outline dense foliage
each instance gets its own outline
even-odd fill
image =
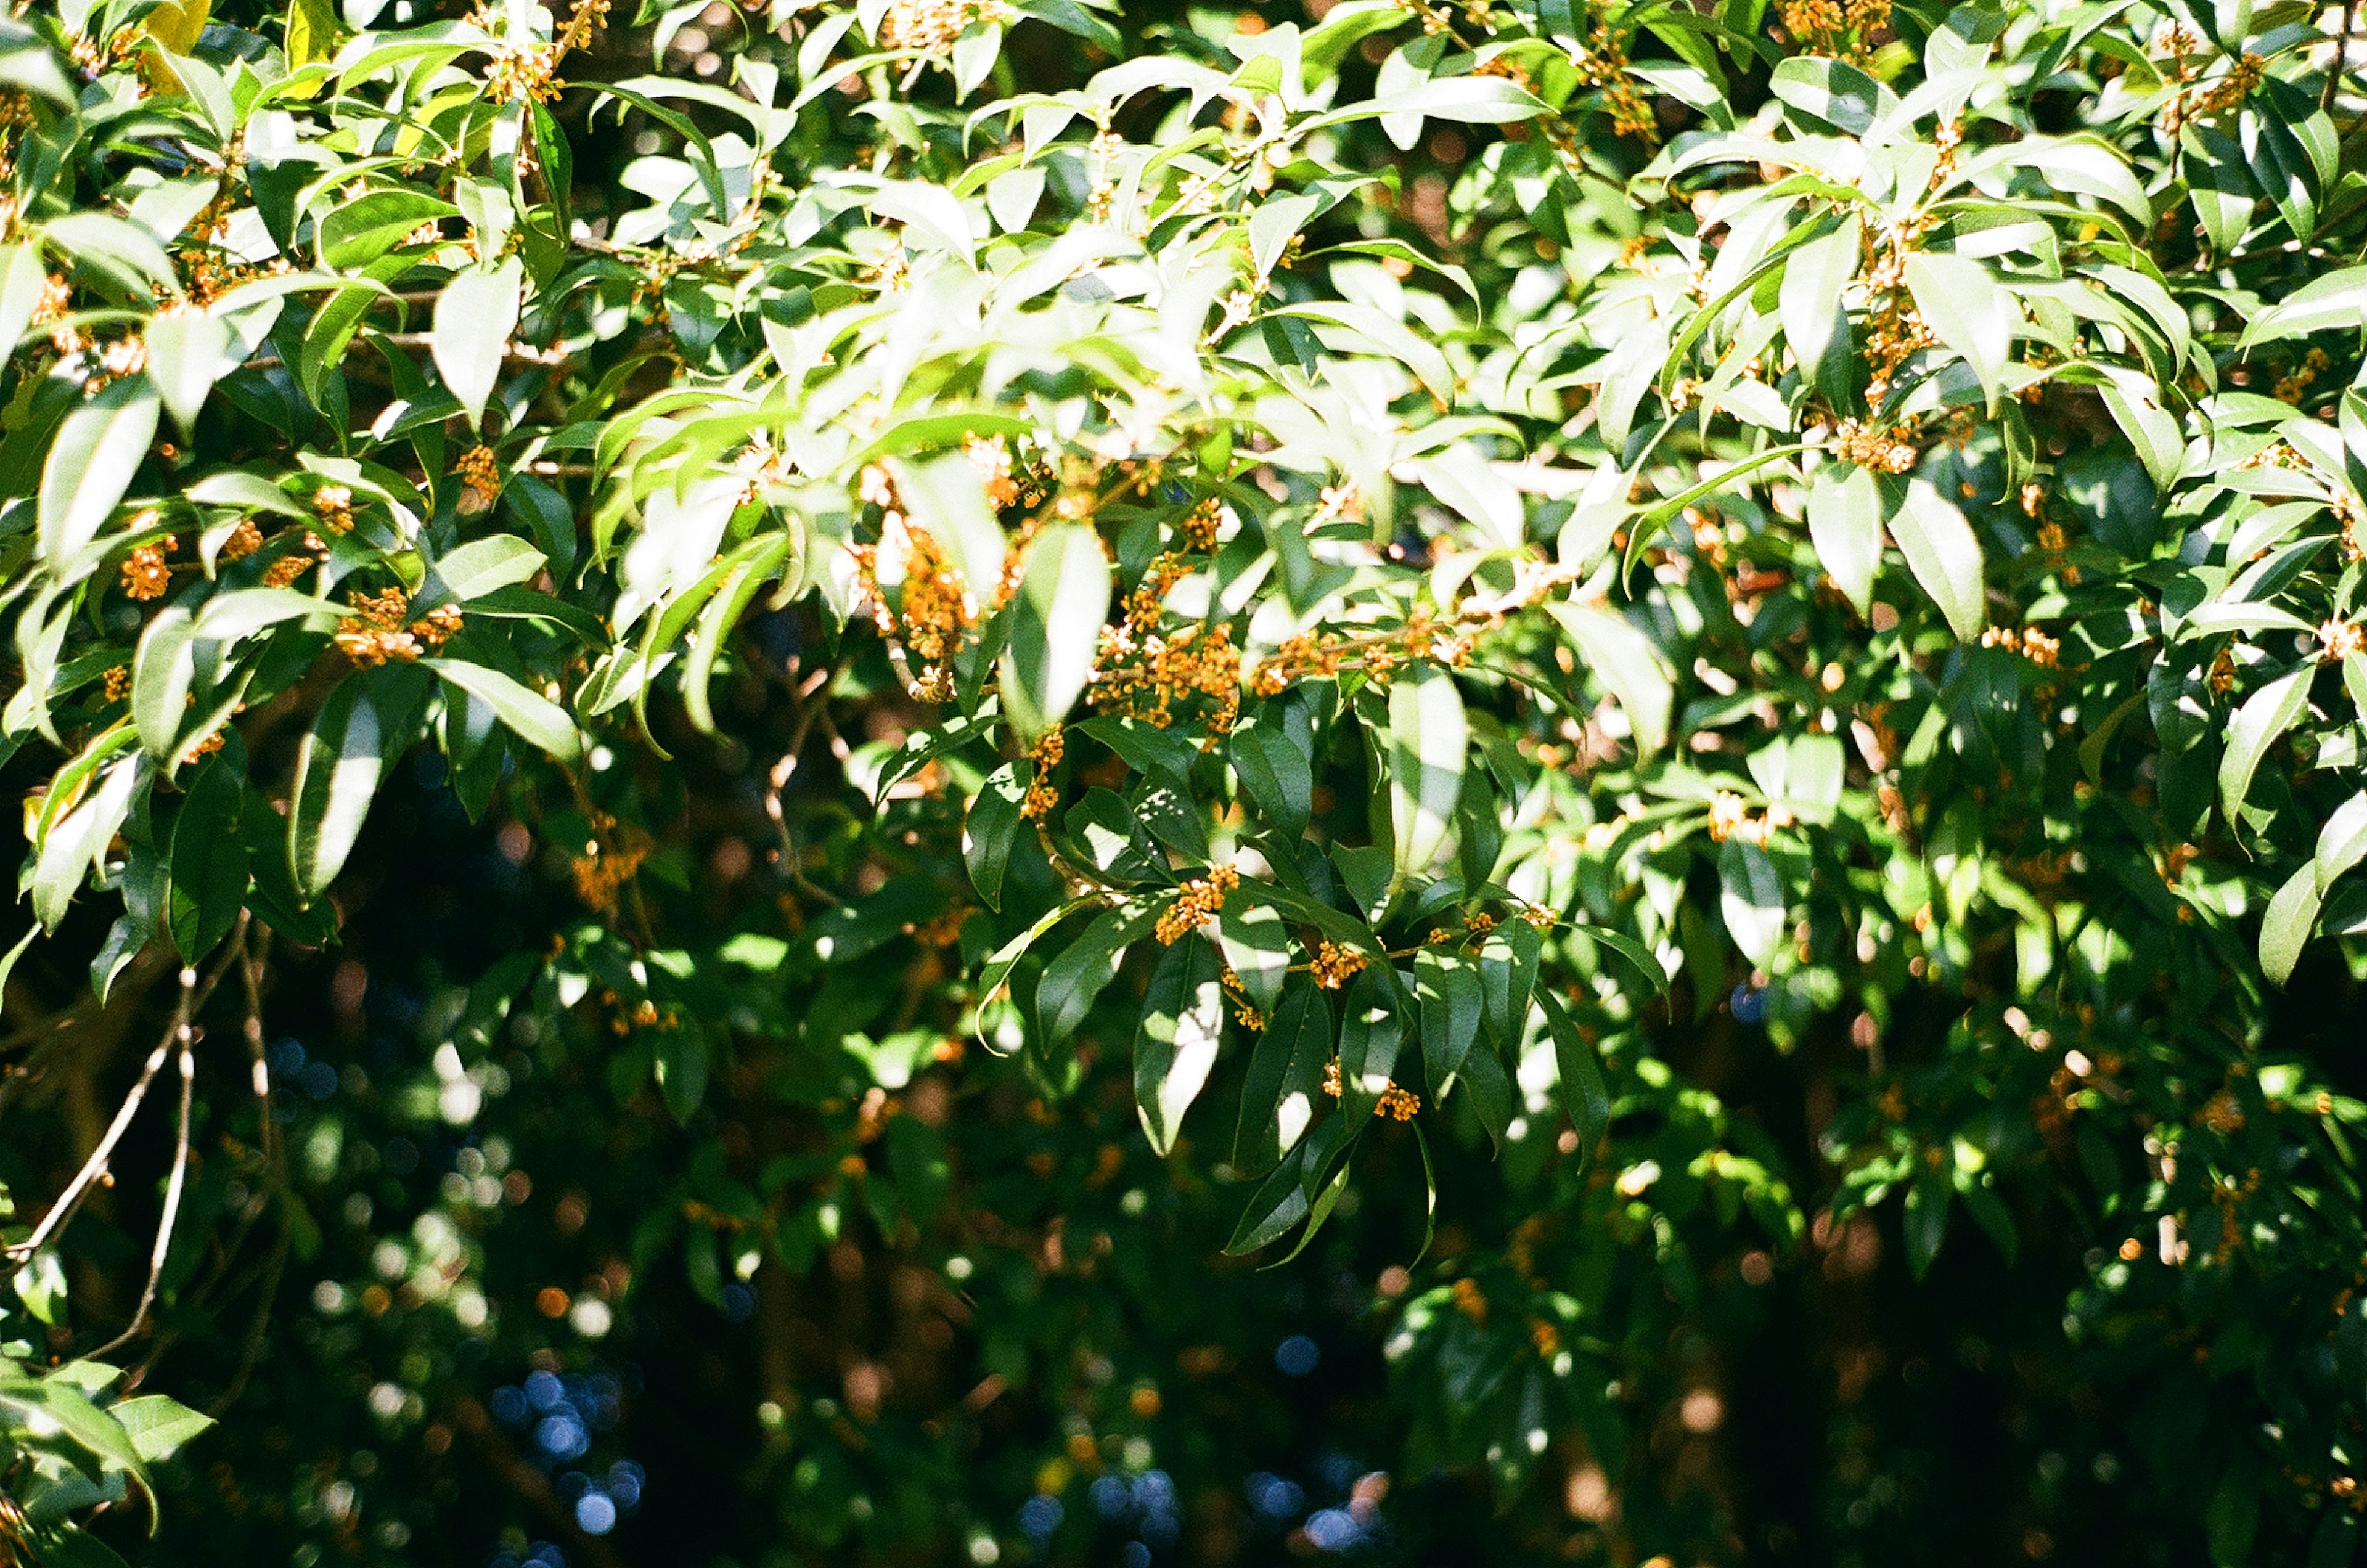
[[[1430,1560],[2349,1562],[2367,1503],[2367,1247],[2352,1041],[2367,970],[2367,160],[2341,11],[2240,4],[1348,0],[1243,11],[1028,0],[477,8],[398,0],[64,0],[1,21],[0,542],[13,663],[0,746],[26,794],[20,938],[7,950],[0,1559],[456,1562]]]

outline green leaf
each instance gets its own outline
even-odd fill
[[[1728,840],[1720,847],[1719,864],[1721,889],[1720,912],[1736,947],[1757,966],[1765,967],[1782,942],[1787,927],[1787,900],[1780,874],[1766,850],[1738,838]]]
[[[471,267],[454,275],[436,299],[430,336],[432,358],[445,384],[473,428],[477,425],[496,383],[508,344],[519,319],[524,275],[521,260],[513,255],[493,267]]]
[[[1943,1244],[1953,1188],[1945,1167],[1928,1167],[1918,1173],[1906,1194],[1904,1229],[1909,1273],[1919,1280],[1924,1278]]]
[[[169,605],[153,615],[143,631],[133,660],[130,710],[144,749],[157,761],[169,764],[177,759],[176,741],[187,719],[188,700],[195,670],[196,619],[182,606]]]
[[[1815,56],[1793,56],[1777,62],[1770,82],[1770,90],[1784,102],[1851,134],[1863,135],[1886,110],[1897,107],[1897,98],[1873,77],[1843,62]]]
[[[61,570],[93,541],[133,480],[155,436],[161,400],[145,375],[135,375],[112,382],[95,396],[79,402],[63,419],[42,471],[38,508],[41,558],[52,570]]]
[[[174,824],[165,914],[170,935],[184,963],[193,964],[214,950],[235,925],[243,908],[249,884],[249,863],[238,824],[244,794],[240,778],[228,764],[217,761],[202,767],[192,780]]]
[[[1536,992],[1553,1042],[1562,1104],[1577,1134],[1579,1153],[1582,1159],[1595,1149],[1608,1128],[1613,1106],[1596,1048],[1587,1041],[1561,1001],[1546,988]]]
[[[1285,845],[1297,843],[1307,831],[1311,811],[1313,775],[1311,761],[1279,723],[1253,720],[1238,728],[1228,743],[1235,773],[1259,812],[1273,826]]]
[[[1522,1046],[1542,950],[1540,934],[1523,919],[1501,922],[1484,936],[1477,956],[1482,989],[1483,1021],[1490,1038],[1504,1051],[1516,1054]]]
[[[1401,96],[1393,96],[1385,106],[1388,114],[1444,119],[1459,123],[1503,124],[1535,118],[1551,112],[1548,107],[1510,80],[1500,76],[1464,75],[1435,78]],[[1370,112],[1382,112],[1377,105]]]
[[[530,581],[543,570],[547,560],[542,552],[513,535],[494,535],[459,545],[434,561],[434,570],[450,601],[466,603],[504,587]]]
[[[1163,1157],[1172,1149],[1187,1109],[1204,1087],[1217,1055],[1223,1021],[1223,999],[1216,952],[1206,943],[1189,934],[1170,948],[1150,980],[1134,1043],[1135,1090],[1138,1114],[1154,1152]]]
[[[34,912],[43,930],[56,931],[88,870],[102,858],[130,811],[135,789],[146,783],[143,768],[136,758],[114,762],[96,789],[53,823],[40,838],[32,882]]]
[[[1234,1146],[1234,1162],[1251,1169],[1263,1169],[1290,1152],[1314,1122],[1321,1108],[1324,1069],[1333,1052],[1334,1035],[1330,1006],[1321,989],[1306,975],[1291,976],[1279,1002],[1272,1009],[1245,1075]]]
[[[1426,1077],[1433,1095],[1460,1069],[1478,1034],[1484,1010],[1481,981],[1477,965],[1468,958],[1436,946],[1425,946],[1416,953],[1412,961],[1414,992],[1418,1010]]]
[[[1314,302],[1279,308],[1265,313],[1266,319],[1303,318],[1340,328],[1364,340],[1377,355],[1404,364],[1443,408],[1453,404],[1456,378],[1444,353],[1427,338],[1372,306],[1354,303]]]
[[[2314,865],[2305,865],[2290,876],[2270,901],[2264,915],[2259,940],[2259,962],[2264,976],[2274,985],[2282,987],[2289,979],[2305,947],[2314,932],[2324,897]]]
[[[1090,527],[1064,523],[1044,529],[1031,547],[1012,610],[1011,641],[1001,660],[1001,697],[1022,739],[1029,743],[1063,718],[1082,694],[1091,676],[1098,640],[1109,606],[1113,575],[1098,537]]]
[[[2311,865],[2320,894],[2330,891],[2334,882],[2367,857],[2367,791],[2352,796],[2327,817],[2318,834]]]
[[[1784,331],[1804,379],[1812,383],[1831,343],[1845,338],[1844,288],[1855,276],[1861,258],[1861,223],[1853,211],[1832,232],[1801,246],[1786,258],[1777,301]]]
[[[2315,665],[2305,663],[2250,695],[2230,720],[2217,777],[2222,810],[2231,826],[2237,824],[2255,773],[2271,745],[2298,720],[2306,708]]]
[[[1917,308],[1943,344],[1958,353],[1973,369],[1992,409],[1996,405],[2020,312],[1987,266],[1973,259],[1944,253],[1917,252],[1908,258],[1905,274]]]
[[[1468,723],[1453,674],[1433,666],[1400,675],[1389,691],[1388,761],[1396,886],[1427,871],[1439,859],[1452,838],[1469,745]]]
[[[1259,1249],[1285,1235],[1309,1213],[1312,1202],[1303,1187],[1312,1145],[1303,1139],[1291,1146],[1253,1194],[1224,1250],[1228,1256],[1240,1256]]]
[[[1032,763],[1008,761],[990,774],[970,804],[965,818],[963,850],[965,864],[974,886],[990,909],[1002,910],[1002,886],[1010,852],[1027,824],[1020,810],[1028,787],[1020,771],[1026,768],[1032,777]]]
[[[1101,993],[1115,977],[1127,948],[1151,932],[1161,911],[1172,901],[1172,896],[1139,903],[1116,906],[1101,914],[1074,942],[1047,963],[1035,995],[1040,1028],[1047,1044],[1056,1044],[1074,1033]]]
[[[2203,126],[2190,126],[2181,132],[2182,152],[2180,171],[2195,211],[2214,251],[2223,255],[2237,252],[2248,227],[2259,197],[2240,146],[2223,132]]]
[[[1960,641],[1976,642],[1986,621],[1983,554],[1976,536],[1958,508],[1920,478],[1910,480],[1905,504],[1889,520],[1890,529],[1918,582],[1932,599]]]
[[[2166,490],[2177,479],[2183,463],[2183,443],[2177,419],[2164,408],[2158,389],[2151,378],[2134,369],[2108,366],[2100,367],[2106,378],[2097,389],[2119,427],[2129,437],[2147,472],[2157,485]]]
[[[1641,754],[1655,753],[1667,744],[1674,695],[1674,679],[1662,655],[1647,636],[1621,614],[1591,605],[1563,601],[1548,604],[1548,610],[1569,633],[1585,667],[1621,705]]]
[[[456,659],[422,659],[419,663],[461,692],[488,706],[506,727],[563,764],[578,762],[583,757],[582,737],[572,716],[560,705],[493,668]]]
[[[709,1053],[704,1034],[696,1028],[670,1030],[662,1033],[653,1056],[652,1072],[667,1108],[678,1124],[686,1125],[704,1100],[709,1076]]]
[[[1398,996],[1389,970],[1374,964],[1359,972],[1343,995],[1340,1041],[1341,1101],[1343,1115],[1353,1122],[1371,1113],[1394,1077],[1398,1058],[1404,1042]]]
[[[1881,562],[1884,502],[1878,479],[1866,469],[1850,464],[1828,463],[1818,469],[1806,497],[1806,513],[1811,542],[1826,572],[1863,619],[1872,614],[1874,581]]]
[[[289,0],[284,29],[285,48],[289,65],[292,68],[332,60],[336,52],[340,29],[335,10],[330,0]]]
[[[164,408],[186,435],[193,431],[197,417],[219,374],[229,367],[224,361],[232,342],[229,323],[209,313],[184,312],[153,318],[145,330],[146,372]]]
[[[59,1431],[91,1455],[94,1466],[120,1471],[147,1501],[151,1535],[155,1531],[156,1498],[146,1463],[129,1433],[67,1379],[52,1378],[41,1381],[17,1378],[0,1379],[0,1409],[17,1413],[16,1427],[40,1423]]]
[[[1104,786],[1095,786],[1065,814],[1062,826],[1067,836],[1083,852],[1084,858],[1105,880],[1129,884],[1168,881],[1167,872],[1143,826],[1123,796]]]
[[[1269,903],[1251,900],[1250,886],[1243,886],[1229,896],[1217,917],[1218,942],[1226,961],[1233,970],[1251,1003],[1262,1012],[1273,1012],[1283,993],[1292,951],[1289,931],[1280,911]]]
[[[151,1463],[169,1458],[215,1425],[213,1418],[190,1409],[164,1394],[145,1394],[119,1401],[106,1411],[123,1428],[142,1459]]]
[[[352,852],[385,769],[391,739],[369,681],[357,676],[346,679],[328,696],[299,749],[288,817],[289,855],[300,896],[309,899],[328,887]]]
[[[37,243],[15,243],[0,249],[0,357],[14,357],[17,344],[28,330],[46,291],[48,276],[40,247]]]

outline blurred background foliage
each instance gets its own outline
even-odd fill
[[[45,7],[0,31],[12,101],[6,537],[17,663],[6,769],[28,801],[25,889],[44,929],[7,972],[0,1178],[14,1199],[0,1551],[29,1561],[429,1564],[805,1563],[2350,1562],[2367,1364],[2356,1136],[2360,954],[2355,900],[2360,476],[2361,101],[2325,39],[2355,18],[2301,6],[1385,6],[1271,80],[1332,8],[698,5],[644,12],[179,2]],[[1061,148],[1036,186],[985,196],[1013,272],[1136,189],[1195,125],[1229,136],[1245,288],[1185,333],[1325,415],[1313,432],[1193,437],[1177,485],[1105,520],[1129,592],[1217,500],[1217,586],[1289,549],[1291,635],[1378,625],[1457,690],[1457,835],[1499,850],[1451,873],[1394,846],[1447,893],[1368,923],[1413,944],[1539,911],[1545,1000],[1449,1079],[1406,1057],[1420,1111],[1376,1117],[1300,1249],[1228,1250],[1268,1185],[1276,1079],[1237,1028],[1170,1153],[1153,1154],[1131,1051],[1164,946],[1146,941],[1059,1039],[981,989],[980,969],[1078,886],[1093,824],[1010,833],[988,873],[973,802],[1046,786],[1149,812],[1136,728],[991,725],[980,640],[934,671],[912,591],[820,564],[894,511],[828,405],[793,415],[842,436],[794,482],[743,450],[773,367],[895,360],[892,324],[795,336],[819,316],[927,287],[938,207],[804,200],[850,168],[951,188],[985,155]],[[1376,733],[1423,749],[1370,668],[1245,630],[1287,682],[1230,670],[1254,733],[1308,735],[1304,799],[1224,783],[1230,716],[1191,715],[1185,792],[1249,852],[1303,842],[1331,917],[1364,922],[1354,856],[1393,830]],[[1012,519],[1101,480],[1062,403],[1116,412],[1110,341],[1045,311],[1051,369],[1006,382]],[[282,592],[309,571],[401,589],[388,615],[284,609],[252,666],[175,676],[174,607],[201,608],[218,567]],[[753,488],[727,545],[753,576],[660,586],[628,556],[707,469]],[[203,349],[155,296],[276,286],[255,258],[306,224],[312,293]],[[158,1537],[114,1436],[35,1407],[103,1352],[92,1408],[134,1433],[138,1389],[217,1418],[152,1443]],[[1495,531],[1476,652],[1404,637],[1464,588],[1427,570]],[[1431,118],[1349,121],[1302,161],[1255,156],[1261,126],[1426,92]],[[137,1082],[151,1095],[65,1233],[28,1242]],[[1101,105],[989,145],[970,111],[1025,91]],[[92,767],[137,741],[109,821],[62,851]],[[1343,536],[1391,610],[1352,623],[1324,596]],[[1925,211],[1962,149],[1997,176],[1965,212]],[[1094,91],[1122,60],[1195,62],[1239,95],[1178,74]],[[368,761],[359,795],[304,786],[312,756]],[[685,651],[630,634],[630,596]],[[655,409],[684,442],[631,445]]]

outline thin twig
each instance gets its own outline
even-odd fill
[[[28,1239],[0,1250],[0,1257],[23,1258],[35,1254],[62,1229],[90,1188],[107,1173],[108,1161],[144,1099],[151,1083],[176,1045],[186,1047],[193,1041],[192,1019],[224,974],[235,950],[225,956],[201,983],[195,968],[186,966],[179,974],[180,987],[173,1021],[165,1035],[147,1059],[139,1077],[97,1145]]]
[[[189,1153],[195,1066],[189,1029],[181,1030],[178,1057],[181,1090],[175,1156],[168,1179],[146,1280],[132,1319],[120,1334],[86,1354],[96,1359],[134,1339],[143,1327],[157,1293],[185,1186]]]
[[[2346,0],[2341,30],[2335,40],[2335,51],[2321,93],[2320,112],[2330,115],[2337,90],[2345,71],[2350,38],[2356,21],[2359,0]]]
[[[277,1133],[271,1113],[269,1076],[266,1055],[260,985],[273,933],[266,926],[259,944],[243,944],[240,956],[244,995],[244,1014],[242,1028],[250,1053],[252,1087],[256,1101],[258,1116],[258,1145],[268,1173],[276,1179],[278,1168]]]

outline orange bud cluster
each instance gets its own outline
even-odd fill
[[[2017,628],[2007,626],[1990,626],[1984,631],[1981,641],[1983,647],[2002,647],[2018,653],[2043,668],[2056,668],[2058,663],[2060,641],[2035,628]]]
[[[455,466],[464,487],[456,509],[463,516],[478,515],[491,509],[501,494],[503,481],[492,449],[481,444],[461,455]]]
[[[119,580],[125,595],[136,601],[151,601],[162,596],[170,589],[170,570],[165,558],[174,542],[169,536],[164,540],[139,547],[130,551],[121,564]]]
[[[1239,874],[1229,866],[1213,867],[1206,876],[1184,884],[1176,901],[1157,921],[1154,935],[1162,945],[1171,945],[1218,913],[1228,894],[1239,886]]]
[[[1852,417],[1839,422],[1829,446],[1833,456],[1844,461],[1881,472],[1905,473],[1914,466],[1918,452],[1910,443],[1893,439],[1891,431],[1874,427]]]
[[[911,49],[934,52],[946,50],[974,23],[999,24],[1014,19],[1016,12],[1007,0],[895,0],[878,24],[878,42],[885,50]]]
[[[1058,800],[1058,792],[1051,781],[1052,773],[1063,756],[1065,744],[1061,730],[1054,728],[1040,738],[1028,755],[1033,767],[1031,778],[1020,808],[1022,818],[1040,821],[1046,819]]]
[[[1014,459],[1006,440],[1002,436],[981,437],[973,434],[964,436],[964,456],[980,473],[990,503],[999,510],[1013,505],[1021,499],[1021,488],[1014,475]]]
[[[462,626],[462,613],[457,605],[445,604],[405,625],[409,609],[407,595],[398,587],[376,594],[356,590],[350,604],[356,614],[342,620],[332,640],[355,664],[367,667],[416,660],[425,651],[432,652]]]
[[[331,484],[323,486],[315,491],[311,498],[311,504],[323,527],[335,534],[343,534],[350,531],[354,525],[353,496],[349,487]]]
[[[252,517],[243,518],[221,544],[219,553],[220,558],[226,562],[234,562],[252,555],[263,547],[265,537]]]
[[[1385,1084],[1375,1108],[1376,1113],[1400,1122],[1411,1120],[1421,1108],[1420,1097],[1391,1081]],[[1336,1057],[1327,1063],[1323,1085],[1324,1092],[1334,1099],[1342,1094],[1342,1066]]]
[[[1104,627],[1089,698],[1097,709],[1129,716],[1157,728],[1167,728],[1175,719],[1174,704],[1197,697],[1211,702],[1205,720],[1212,735],[1229,733],[1238,716],[1240,699],[1240,658],[1229,624],[1187,626],[1172,635],[1142,634],[1131,626]]]
[[[1324,988],[1336,990],[1366,966],[1368,960],[1362,951],[1322,941],[1309,966],[1316,984]]]
[[[1709,807],[1708,832],[1714,842],[1732,839],[1764,847],[1774,830],[1790,825],[1795,820],[1790,810],[1779,804],[1771,806],[1763,816],[1750,816],[1741,796],[1731,792],[1721,791],[1715,793]]]

